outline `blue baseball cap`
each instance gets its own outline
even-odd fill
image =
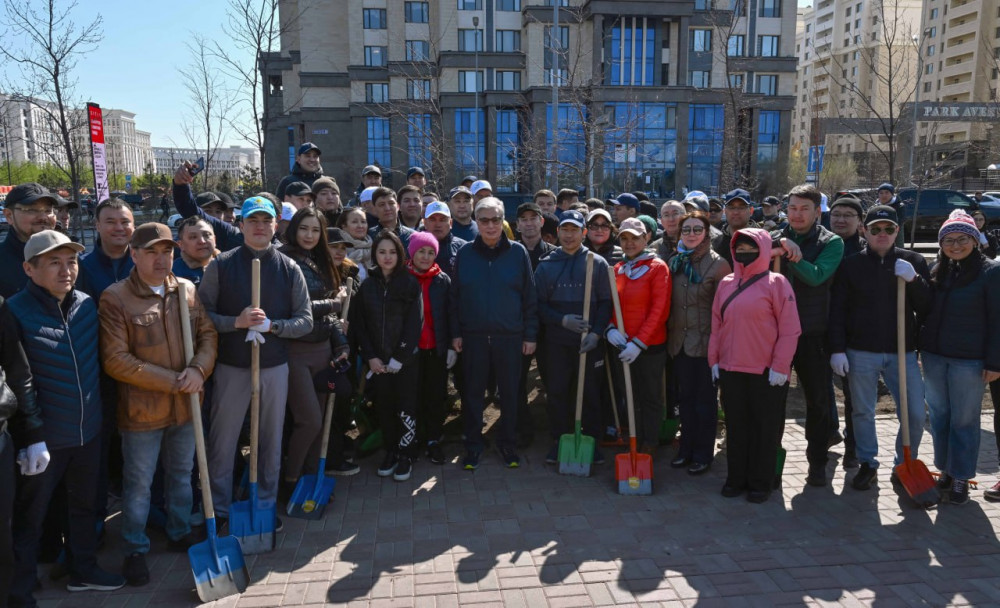
[[[275,209],[271,202],[262,197],[252,197],[245,200],[241,209],[241,217],[246,218],[255,213],[266,213],[272,218],[276,217]]]
[[[429,218],[435,214],[441,214],[451,218],[451,214],[449,206],[445,203],[440,201],[433,201],[426,206],[424,218]]]
[[[630,207],[638,211],[640,208],[639,200],[636,196],[630,193],[622,193],[614,200],[613,204],[618,205],[622,205]]]
[[[306,142],[301,145],[298,150],[298,155],[304,154],[314,149],[318,154],[322,154],[320,148],[311,142]]]
[[[725,199],[726,205],[735,200],[741,200],[749,206],[753,205],[749,192],[743,189],[735,189],[725,194]]]
[[[581,212],[574,210],[567,210],[569,211],[564,211],[560,220],[559,226],[569,223],[577,226],[582,229],[585,228],[585,218]]]

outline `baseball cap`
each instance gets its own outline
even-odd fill
[[[440,201],[433,201],[426,206],[424,218],[429,218],[435,214],[441,214],[450,218],[451,214],[449,206],[445,203]]]
[[[328,245],[345,243],[349,249],[354,246],[348,238],[346,234],[341,228],[329,227],[327,230],[327,235]]]
[[[693,207],[696,209],[707,213],[709,210],[709,201],[706,195],[699,191],[694,191],[690,193],[681,201],[683,205]]]
[[[468,188],[464,186],[458,186],[450,190],[449,199],[454,198],[458,194],[466,194],[472,197],[472,191]]]
[[[560,226],[567,223],[575,225],[582,229],[585,228],[585,218],[581,212],[574,210],[569,210],[563,212],[559,225]]]
[[[639,218],[628,218],[621,222],[619,229],[619,234],[627,232],[639,237],[645,236],[647,232],[645,224]]]
[[[131,238],[131,247],[138,249],[144,249],[152,247],[154,244],[165,241],[175,244],[171,230],[165,225],[160,223],[150,222],[140,225],[135,229]]]
[[[716,197],[708,198],[710,212],[713,208],[717,208],[720,212],[724,207],[723,203],[720,199]]]
[[[542,212],[539,206],[533,202],[529,201],[519,205],[516,211],[515,217],[519,219],[524,213],[530,212],[534,213],[540,217],[542,217]]]
[[[219,196],[219,195],[212,191],[206,191],[197,195],[196,200],[196,205],[200,208],[216,203],[225,205],[224,201]]]
[[[408,169],[406,177],[408,178],[414,175],[418,175],[425,176],[425,172],[421,167],[417,166],[413,166]]]
[[[275,209],[271,202],[262,197],[256,196],[245,200],[241,208],[241,217],[246,218],[255,213],[266,213],[272,218],[276,217]]]
[[[378,188],[373,186],[366,188],[360,193],[359,198],[360,202],[371,202],[373,194]]]
[[[877,191],[886,190],[894,194],[894,187],[891,183],[885,182],[887,183],[882,183],[877,189]]]
[[[467,175],[461,180],[462,182],[463,183],[467,181],[475,182],[478,181],[478,177],[474,175]]]
[[[51,201],[53,205],[60,206],[68,203],[56,193],[50,191],[38,183],[28,182],[30,183],[21,184],[13,188],[7,195],[5,202],[8,207],[15,205],[30,205],[39,200],[47,200]]]
[[[753,205],[749,192],[743,189],[735,189],[725,194],[725,201],[726,205],[735,200],[742,200],[746,205],[751,206]]]
[[[373,173],[377,174],[381,176],[382,175],[381,171],[377,166],[373,165],[366,165],[361,173],[362,177],[369,174]]]
[[[282,202],[282,206],[281,215],[280,219],[284,221],[290,221],[296,212],[297,208],[289,202]]]
[[[53,230],[44,230],[31,236],[26,243],[24,250],[24,256],[25,260],[29,260],[37,256],[62,247],[68,247],[78,253],[84,251],[85,247],[78,243],[72,242],[68,236],[60,232]]]
[[[305,142],[299,147],[297,155],[301,155],[313,150],[315,150],[318,154],[322,154],[320,148],[311,142]]]
[[[596,209],[587,214],[586,220],[588,224],[592,222],[596,217],[601,217],[605,218],[608,223],[613,223],[613,221],[610,213],[604,209]]]
[[[634,195],[630,193],[622,193],[615,199],[612,204],[617,205],[624,205],[632,208],[638,211],[640,207],[638,198]]]
[[[888,221],[898,226],[898,218],[896,212],[892,207],[884,205],[877,205],[870,208],[865,216],[865,226],[869,226],[873,223],[881,221]]]
[[[856,211],[860,218],[864,213],[861,201],[853,195],[847,194],[836,199],[830,207],[831,211],[837,207],[842,206],[848,207]]]
[[[236,206],[232,198],[227,194],[223,192],[215,192],[221,202],[225,205],[227,209],[235,209]]]
[[[764,198],[761,202],[762,206],[771,206],[780,205],[782,201],[775,196],[771,195]]]
[[[303,196],[307,195],[311,197],[313,196],[312,188],[304,182],[299,181],[297,182],[293,182],[288,185],[285,190],[285,196]]]
[[[489,191],[492,193],[493,190],[491,185],[488,181],[484,180],[479,180],[474,182],[470,188],[472,195],[476,195],[480,191],[484,189]]]

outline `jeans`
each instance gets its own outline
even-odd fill
[[[150,508],[151,487],[158,459],[162,459],[164,489],[167,516],[166,533],[170,539],[179,540],[190,532],[190,520],[193,498],[191,479],[195,449],[195,441],[192,425],[188,424],[155,430],[136,432],[122,431],[122,444],[124,460],[122,510],[122,534],[126,544],[126,553],[149,553],[150,541],[145,532],[146,523]]]
[[[883,377],[897,405],[897,418],[899,414],[899,387],[898,358],[895,353],[879,353],[847,349],[849,368],[848,375],[853,408],[852,413],[857,456],[860,462],[877,467],[878,444],[874,418],[877,399],[877,384],[879,376]],[[926,414],[924,403],[924,386],[918,366],[916,352],[907,352],[906,357],[906,381],[908,400],[909,430],[912,457],[916,459]],[[897,434],[894,464],[902,463],[902,431]]]
[[[673,371],[676,378],[678,391],[677,400],[683,432],[680,439],[680,447],[677,455],[701,464],[710,464],[713,460],[717,421],[718,404],[716,391],[706,357],[690,357],[682,350],[673,360]]]
[[[983,361],[951,358],[922,351],[921,356],[925,376],[926,396],[930,421],[930,430],[934,447],[934,464],[940,470],[956,479],[967,480],[975,477],[980,441],[980,425],[981,405],[985,387],[982,379]]]

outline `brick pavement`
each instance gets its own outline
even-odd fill
[[[545,464],[542,444],[525,452],[521,470],[504,470],[497,455],[489,453],[476,473],[418,462],[412,480],[402,483],[375,477],[376,457],[365,459],[361,475],[340,480],[323,521],[309,522],[287,518],[274,553],[247,557],[253,580],[248,592],[215,603],[220,607],[344,604],[351,606],[582,606],[613,605],[716,606],[1000,605],[1000,504],[984,502],[978,490],[969,504],[922,511],[892,489],[885,465],[877,489],[862,493],[845,486],[845,472],[831,461],[832,486],[822,489],[806,487],[803,424],[788,421],[784,444],[789,451],[783,490],[762,506],[720,496],[726,468],[721,454],[709,474],[695,478],[668,466],[673,450],[657,453],[653,497],[618,496],[611,457],[587,479],[562,476]],[[187,556],[166,553],[158,537],[149,561],[153,583],[108,594],[69,594],[49,581],[38,597],[42,607],[194,605],[196,601]],[[988,486],[998,471],[991,412],[984,415],[979,477]],[[109,568],[121,565],[120,544],[112,537],[100,560]],[[882,417],[877,423],[882,446],[890,446],[897,423]],[[932,466],[930,439],[925,432],[923,460]],[[449,445],[448,454],[458,458],[459,445]]]

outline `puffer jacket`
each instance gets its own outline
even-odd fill
[[[412,261],[407,264],[407,271],[420,282],[423,304],[423,321],[419,347],[423,349],[433,349],[436,354],[444,356],[451,347],[451,341],[454,336],[456,319],[448,314],[448,310],[451,285],[451,279],[436,263],[425,273],[418,272],[412,265]]]
[[[190,419],[190,400],[188,395],[178,392],[176,378],[178,373],[189,367],[195,367],[206,380],[213,371],[217,353],[217,332],[197,296],[196,289],[191,282],[170,274],[164,279],[165,294],[162,298],[140,279],[134,268],[128,278],[109,287],[102,295],[99,308],[101,357],[105,372],[118,382],[118,427],[124,431],[149,431],[187,423]],[[184,283],[190,312],[194,356],[190,364],[186,362],[180,318],[179,287]]]
[[[668,323],[668,354],[675,358],[682,350],[690,357],[707,357],[709,338],[711,333],[712,307],[715,293],[722,279],[732,272],[730,265],[711,249],[711,241],[706,237],[691,255],[691,263],[694,270],[701,279],[701,283],[692,283],[684,272],[672,272],[671,307]]]
[[[0,297],[0,426],[7,424],[15,446],[18,449],[43,441],[42,416],[36,399],[31,374],[25,354],[18,340],[17,331],[14,319],[7,310],[2,297]]]
[[[335,324],[339,325],[337,314],[341,311],[342,301],[336,295],[332,286],[323,274],[315,261],[309,256],[307,252],[290,245],[284,245],[278,250],[294,260],[298,263],[305,279],[310,299],[311,311],[313,319],[313,327],[310,333],[298,339],[304,342],[316,343],[329,340],[335,329]]]
[[[562,327],[562,318],[569,314],[583,314],[586,273],[586,260],[589,250],[583,246],[572,256],[559,247],[542,259],[535,273],[536,288],[539,300],[539,314],[546,331],[547,339],[560,344],[579,344],[581,339],[579,334]],[[594,333],[600,335],[609,323],[613,308],[608,279],[608,265],[602,257],[594,254],[589,316],[588,322]]]
[[[801,331],[794,292],[790,283],[784,276],[770,271],[771,237],[762,229],[746,228],[737,231],[730,240],[731,253],[736,238],[741,234],[749,235],[759,246],[759,256],[748,266],[735,262],[733,273],[722,279],[716,292],[712,310],[712,327],[709,341],[708,362],[710,366],[719,365],[722,370],[759,375],[767,369],[788,375]],[[732,300],[723,316],[721,312],[722,305],[747,280],[761,273],[768,273],[765,277],[752,284]]]
[[[380,267],[373,269],[368,279],[362,283],[358,296],[358,301],[351,305],[349,313],[350,318],[349,333],[354,334],[364,359],[378,358],[386,365],[392,357],[404,365],[414,360],[417,351],[423,320],[423,300],[419,282],[401,265],[387,280]]]
[[[611,323],[642,348],[663,344],[667,341],[666,325],[670,312],[671,290],[671,277],[666,263],[648,251],[631,260],[625,260],[615,265],[616,285],[621,306],[624,328],[619,327],[616,319]]]

